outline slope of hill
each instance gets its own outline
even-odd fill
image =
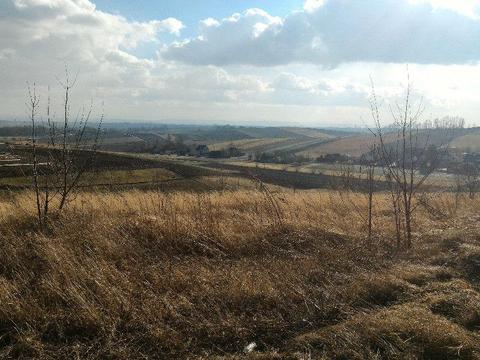
[[[273,211],[271,197],[260,191],[241,190],[206,194],[179,192],[169,195],[156,192],[81,193],[63,213],[52,217],[45,232],[36,226],[31,192],[7,194],[0,201],[0,333],[2,358],[56,359],[68,358],[91,359],[143,359],[147,358],[206,359],[289,359],[302,358],[355,359],[477,359],[480,353],[480,294],[478,290],[480,256],[478,200],[462,202],[455,215],[438,216],[422,208],[417,209],[415,244],[413,251],[397,253],[392,249],[393,231],[387,198],[379,199],[375,211],[377,241],[369,250],[364,244],[364,223],[354,210],[328,193],[279,191],[273,194],[279,210]],[[443,212],[450,199],[444,193],[431,205]],[[366,209],[365,197],[357,196],[354,208]]]
[[[369,135],[365,134],[366,135],[359,135],[342,138],[335,139],[324,143],[322,143],[315,147],[312,147],[306,150],[302,150],[300,154],[308,156],[312,158],[327,154],[332,153],[348,154],[352,156],[360,156],[365,153],[368,152],[373,143],[373,137]]]
[[[234,140],[222,142],[213,142],[208,145],[212,150],[223,149],[232,145],[250,153],[263,152],[298,152],[313,147],[335,137],[326,133],[322,130],[303,128],[239,128],[239,130],[254,138],[251,139]]]
[[[480,149],[480,134],[477,129],[459,129],[455,130],[443,129],[426,129],[414,134],[414,143],[421,147],[427,144],[442,147],[448,145],[457,149],[464,150],[470,149],[476,151],[475,149]],[[300,151],[299,153],[313,158],[330,153],[348,154],[357,157],[365,153],[369,152],[374,141],[374,137],[370,132],[364,134],[335,138],[308,149]],[[399,139],[397,134],[392,132],[384,132],[384,141],[386,145],[395,143]]]
[[[339,135],[337,134],[333,135],[331,131],[321,129],[307,128],[296,128],[291,127],[287,128],[284,128],[284,130],[297,135],[311,138],[326,139],[336,137]]]
[[[473,130],[467,134],[463,135],[460,136],[454,139],[451,145],[453,147],[466,151],[480,152],[480,130]]]

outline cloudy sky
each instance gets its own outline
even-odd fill
[[[407,63],[417,93],[423,97],[428,109],[427,116],[460,115],[470,124],[480,124],[480,0],[135,0],[0,0],[0,119],[25,118],[26,82],[35,82],[45,94],[47,85],[52,87],[52,95],[58,104],[58,79],[64,72],[65,63],[78,79],[73,95],[79,104],[93,99],[98,110],[103,102],[107,119],[199,123],[286,124],[312,126],[360,126],[368,123],[368,98],[371,75],[386,107],[401,95],[405,84]]]

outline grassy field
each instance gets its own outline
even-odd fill
[[[289,152],[293,153],[303,151],[309,148],[314,148],[320,144],[329,140],[336,138],[338,134],[333,135],[324,130],[304,128],[295,128],[241,128],[240,130],[251,138],[243,139],[233,139],[230,141],[225,141],[217,142],[213,141],[208,143],[210,150],[219,150],[224,149],[232,145],[240,149],[250,153],[260,152]]]
[[[349,137],[336,139],[302,151],[300,154],[313,158],[326,154],[333,153],[348,154],[352,156],[358,157],[370,150],[370,146],[374,143],[372,139],[369,135],[358,135],[356,136],[351,136]]]
[[[349,168],[353,176],[357,179],[366,179],[367,175],[364,168],[363,171],[360,166],[350,166],[339,164],[315,163],[310,163],[298,165],[286,164],[264,163],[236,160],[230,160],[217,164],[217,166],[226,165],[230,165],[238,169],[244,168],[252,171],[271,170],[277,172],[279,178],[282,176],[291,178],[292,173],[296,174],[299,181],[303,180],[308,181],[307,179],[313,175],[320,176],[325,176],[331,179],[330,183],[335,183],[345,174],[345,169]],[[444,188],[452,188],[455,184],[455,176],[451,174],[447,174],[439,172],[433,172],[425,182],[426,185],[436,186]],[[385,181],[382,168],[379,167],[375,169],[375,179],[378,181]],[[329,187],[330,184],[325,184],[316,186],[319,188]],[[214,166],[211,163],[204,166]]]
[[[242,150],[249,151],[267,151],[272,148],[278,145],[294,141],[293,139],[287,138],[261,138],[259,139],[246,139],[230,141],[210,144],[208,145],[210,150],[220,150],[225,149],[232,145]]]
[[[451,145],[456,148],[467,150],[467,149],[474,152],[479,152],[480,150],[480,133],[477,131],[476,133],[467,135],[461,136],[455,139],[454,140]]]
[[[176,178],[176,174],[163,168],[154,168],[152,169],[115,170],[107,171],[85,173],[80,182],[80,186],[95,186],[105,184],[110,185],[143,183],[148,182],[157,182],[169,180]],[[0,185],[9,186],[7,185],[20,186],[29,186],[33,183],[31,177],[8,177],[6,178],[0,178]]]
[[[49,359],[71,358],[84,359],[182,359],[478,359],[480,355],[480,295],[479,291],[480,251],[478,200],[462,199],[457,207],[449,194],[433,196],[429,208],[418,207],[415,219],[414,247],[409,251],[397,252],[393,246],[393,225],[387,196],[376,195],[374,217],[375,242],[370,248],[365,245],[365,225],[360,213],[366,210],[365,196],[351,193],[347,202],[329,191],[287,191],[273,187],[270,194],[247,187],[239,190],[202,193],[179,192],[167,194],[153,191],[89,192],[79,194],[63,213],[52,215],[47,229],[40,231],[35,223],[33,194],[27,191],[3,194],[0,201],[0,347],[0,358]]]
[[[248,153],[259,153],[268,152],[272,153],[277,152],[298,153],[307,151],[304,149],[315,148],[327,141],[329,138],[321,137],[316,138],[304,138],[300,139],[292,138],[270,138],[254,139],[240,140],[210,144],[208,145],[210,150],[220,150],[225,149],[231,146],[234,146]]]
[[[296,128],[292,127],[290,128],[285,128],[290,132],[296,134],[300,136],[311,137],[309,138],[327,139],[332,138],[335,136],[327,133],[329,132],[324,130],[319,129],[305,128]]]
[[[81,180],[81,186],[91,186],[106,185],[110,186],[165,182],[173,180],[192,179],[197,177],[214,175],[222,171],[199,166],[198,162],[185,160],[175,161],[167,157],[160,157],[152,155],[140,155],[128,153],[124,153],[100,151],[96,154],[95,159],[89,170]],[[32,182],[31,174],[32,170],[30,149],[22,147],[15,149],[14,154],[19,157],[19,166],[0,166],[0,186],[4,188],[9,186],[13,188],[31,186]],[[39,149],[40,164],[44,161],[42,149]],[[84,156],[90,156],[88,152]]]
[[[311,158],[315,158],[321,155],[336,153],[345,154],[355,157],[360,157],[361,155],[369,152],[373,143],[374,137],[369,133],[352,135],[334,138],[314,146],[302,150],[298,153]],[[444,146],[448,143],[452,147],[462,150],[478,151],[479,138],[478,130],[474,129],[458,129],[454,130],[436,129],[431,130],[419,130],[417,142],[420,144],[428,143],[438,146]],[[398,140],[396,133],[385,133],[384,138],[385,144],[393,143]]]
[[[176,190],[187,189],[199,190],[218,189],[217,182],[209,183],[202,182],[201,178],[222,178],[231,177],[234,184],[239,177],[251,182],[254,177],[258,177],[263,181],[269,184],[290,188],[307,189],[327,189],[338,185],[344,172],[342,165],[336,164],[310,163],[302,165],[276,164],[268,164],[237,160],[223,160],[217,161],[199,158],[110,152],[99,152],[96,157],[94,168],[87,173],[80,183],[81,187],[95,187],[118,188],[122,187],[159,188],[166,190]],[[32,186],[32,180],[30,176],[31,166],[26,165],[13,167],[0,167],[0,189],[13,189]],[[428,179],[427,184],[445,188],[453,186],[455,182],[454,177],[440,173],[435,173]],[[357,181],[360,182],[366,178],[366,174],[358,173],[358,167],[353,167]],[[25,163],[29,162],[29,154],[24,150],[17,150]],[[377,169],[377,181],[383,181],[381,169]]]

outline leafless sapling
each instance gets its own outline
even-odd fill
[[[68,202],[75,189],[79,186],[80,182],[86,171],[90,169],[97,153],[100,137],[103,114],[95,128],[88,127],[92,112],[92,104],[86,111],[84,107],[78,112],[76,117],[71,122],[70,109],[70,101],[71,91],[76,81],[71,81],[67,69],[65,82],[61,82],[64,92],[64,97],[62,105],[62,120],[59,127],[51,114],[51,106],[50,89],[48,93],[46,111],[47,122],[42,124],[42,129],[45,130],[43,136],[39,138],[37,130],[41,124],[39,116],[40,98],[35,85],[28,87],[28,98],[27,107],[32,129],[31,135],[32,171],[33,184],[35,193],[38,219],[40,224],[44,226],[47,220],[51,204],[54,199],[58,205],[58,210],[62,210]]]
[[[448,150],[448,145],[452,138],[453,130],[459,125],[453,121],[436,128],[423,128],[421,120],[425,109],[423,102],[415,103],[412,98],[412,87],[409,75],[405,95],[402,101],[389,110],[394,121],[389,127],[383,124],[378,101],[374,85],[372,80],[372,92],[370,102],[372,116],[375,127],[373,131],[377,142],[377,149],[386,180],[390,188],[397,232],[397,246],[403,245],[409,249],[412,245],[412,231],[413,215],[416,209],[415,198],[424,187],[427,180],[436,169],[441,158]],[[431,140],[433,135],[436,141]]]

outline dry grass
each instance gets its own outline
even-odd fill
[[[290,192],[277,189],[274,196],[281,209],[281,220],[274,213],[270,200],[261,192],[251,189],[198,194],[185,192],[169,194],[136,191],[80,194],[63,214],[54,216],[46,231],[40,232],[35,224],[32,194],[27,192],[5,196],[0,205],[0,358],[40,358],[125,359],[158,358],[243,358],[245,346],[254,342],[256,346],[250,357],[255,359],[320,357],[331,358],[475,358],[480,350],[477,328],[478,312],[466,310],[479,308],[475,273],[479,254],[475,229],[471,220],[478,202],[467,202],[452,216],[439,219],[420,209],[416,221],[417,237],[416,248],[411,253],[395,254],[391,246],[392,225],[387,199],[378,199],[376,210],[377,243],[373,249],[366,249],[363,243],[364,225],[353,209],[326,192]],[[363,196],[357,196],[356,209],[365,206]]]
[[[478,133],[468,134],[455,138],[451,145],[453,147],[460,149],[476,152],[480,150],[480,134],[477,132]]]
[[[305,151],[301,152],[301,154],[312,157],[312,158],[316,157],[330,153],[336,153],[349,154],[352,156],[360,156],[365,153],[368,152],[373,142],[372,138],[369,134],[365,135],[363,134],[361,135],[357,135],[344,138],[340,138],[323,144],[319,144],[317,147],[309,149]]]
[[[222,150],[226,149],[231,146],[234,146],[240,149],[247,151],[264,151],[276,146],[286,143],[288,144],[293,143],[296,139],[286,138],[256,138],[254,139],[245,139],[229,141],[211,144],[208,145],[210,150]]]
[[[428,309],[413,303],[408,303],[402,305],[380,310],[373,313],[357,315],[350,320],[340,324],[298,337],[295,342],[311,347],[325,358],[362,359],[470,359],[477,358],[479,336],[478,336],[438,315],[434,314]]]

